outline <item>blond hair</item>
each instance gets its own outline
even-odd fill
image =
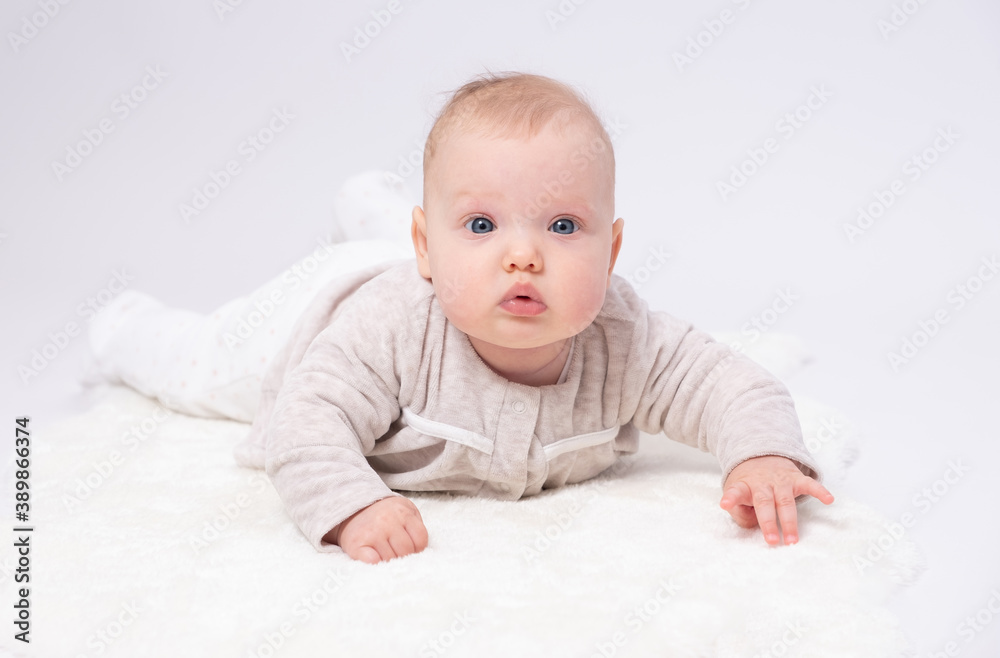
[[[587,100],[570,86],[544,76],[514,72],[493,73],[488,72],[468,82],[453,92],[436,119],[426,141],[423,158],[425,196],[429,175],[439,146],[450,135],[458,131],[467,131],[504,138],[533,136],[554,120],[558,120],[560,127],[576,122],[583,122],[601,142],[608,156],[611,176],[614,182],[615,163],[611,141],[599,118]]]

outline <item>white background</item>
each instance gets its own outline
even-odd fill
[[[85,410],[90,402],[78,384],[87,347],[81,334],[27,382],[18,372],[68,322],[87,325],[77,308],[124,268],[136,288],[173,304],[205,312],[256,287],[311,250],[333,228],[333,197],[345,178],[367,169],[397,171],[399,159],[419,150],[446,92],[486,69],[535,71],[579,86],[607,121],[623,127],[615,141],[618,166],[617,211],[627,222],[618,273],[636,275],[653,248],[673,254],[639,289],[652,305],[711,330],[739,330],[786,288],[799,298],[770,330],[800,336],[816,360],[787,383],[794,391],[840,408],[863,434],[861,457],[836,493],[861,499],[893,519],[912,512],[919,520],[909,532],[926,557],[928,571],[891,604],[921,657],[956,642],[962,656],[994,656],[1000,644],[1000,618],[967,643],[956,627],[983,607],[1000,583],[1000,524],[994,474],[998,449],[1000,277],[985,282],[960,310],[948,297],[979,270],[982,257],[1000,256],[996,163],[1000,148],[1000,5],[984,0],[909,0],[898,30],[887,31],[895,6],[891,0],[654,2],[589,0],[554,24],[558,1],[479,2],[401,0],[401,10],[350,62],[341,50],[386,2],[248,1],[221,16],[210,0],[145,3],[69,2],[25,43],[10,43],[41,5],[19,0],[0,8],[4,42],[0,47],[0,210],[0,273],[3,315],[2,419],[30,414],[35,429]],[[232,158],[242,170],[204,212],[185,224],[178,210]],[[905,192],[853,243],[842,228],[898,178]],[[949,321],[897,372],[886,358],[942,308]],[[770,137],[779,147],[736,192],[723,198],[716,186]],[[106,117],[115,128],[61,181],[52,167]],[[295,119],[250,163],[238,146],[284,107]],[[926,514],[916,508],[913,497],[945,475],[955,459],[971,468]],[[916,181],[903,171],[907,160],[933,146],[938,131],[950,129],[959,136]],[[147,66],[167,75],[126,118],[112,108],[116,99],[142,82]],[[831,94],[791,135],[777,122],[806,102],[815,87]],[[700,38],[705,46],[681,67],[674,57]],[[732,19],[716,37],[708,29],[724,9]],[[416,203],[421,189],[420,170],[405,179]]]

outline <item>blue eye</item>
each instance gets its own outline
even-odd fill
[[[580,229],[574,220],[567,218],[560,218],[551,225],[549,230],[561,235],[569,235]]]
[[[484,234],[495,230],[495,225],[491,220],[485,217],[479,216],[468,221],[464,226],[474,233],[479,234]]]

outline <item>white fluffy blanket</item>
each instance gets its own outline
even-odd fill
[[[899,656],[908,645],[884,604],[894,589],[913,580],[922,562],[911,542],[892,538],[885,519],[869,507],[840,495],[830,508],[812,500],[800,502],[801,542],[796,546],[768,548],[758,531],[741,530],[720,507],[719,470],[713,458],[661,437],[643,437],[641,452],[595,480],[514,502],[434,494],[413,494],[429,531],[430,545],[423,553],[373,566],[350,561],[344,554],[317,554],[297,531],[263,473],[237,467],[229,453],[248,427],[236,422],[199,419],[171,413],[129,389],[111,388],[90,412],[35,435],[33,476],[32,645],[13,641],[9,625],[0,646],[17,656],[392,656],[831,656]],[[827,474],[826,482],[834,494],[854,451],[851,427],[835,410],[797,397],[805,434]],[[751,355],[782,376],[801,360],[793,341],[765,338]],[[2,581],[7,601],[14,599],[9,542]]]

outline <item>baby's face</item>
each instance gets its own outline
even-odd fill
[[[608,152],[589,130],[571,126],[562,133],[549,126],[532,138],[497,138],[464,133],[452,136],[440,146],[425,197],[426,211],[415,207],[413,233],[420,273],[431,280],[447,319],[470,337],[498,347],[520,349],[556,344],[584,330],[599,314],[621,242],[622,219],[613,222],[614,200]]]

